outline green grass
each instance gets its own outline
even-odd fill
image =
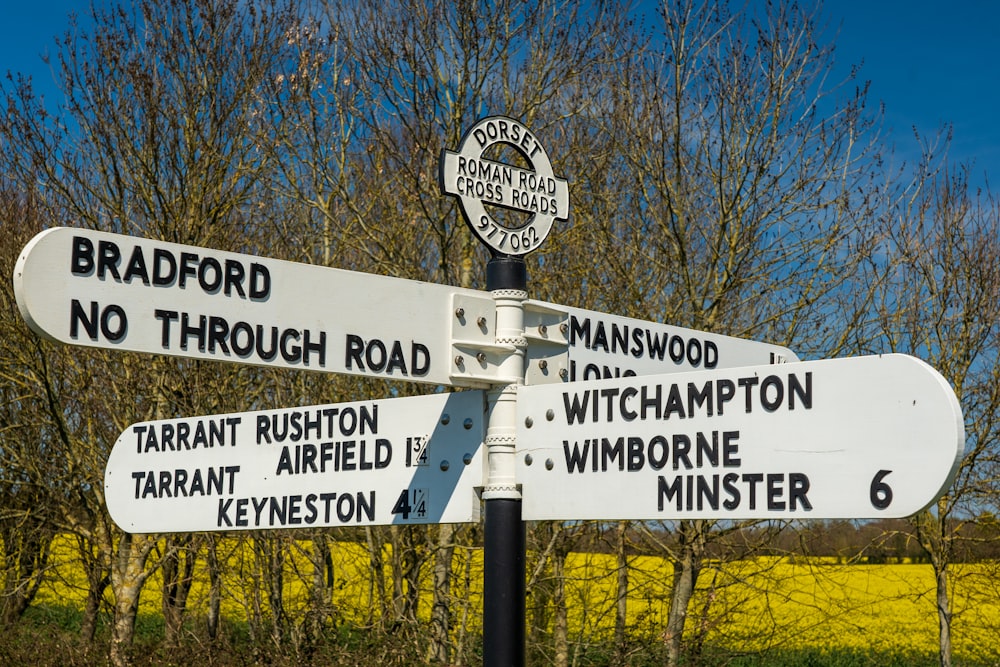
[[[306,645],[295,647],[288,641],[278,645],[268,637],[252,639],[248,624],[222,620],[215,640],[208,638],[203,617],[188,617],[179,646],[167,647],[164,642],[162,618],[142,614],[137,620],[134,644],[130,652],[137,667],[172,665],[179,667],[232,667],[265,663],[274,667],[320,665],[337,666],[374,665],[381,667],[414,667],[425,663],[412,640],[392,633],[343,625],[330,629]],[[96,667],[106,665],[110,631],[107,614],[101,616],[94,644],[86,643],[79,634],[83,613],[71,606],[37,605],[29,609],[18,624],[0,631],[0,665],[43,667]],[[743,655],[707,645],[700,659],[688,659],[682,665],[692,667],[937,667],[936,655],[904,655],[849,649],[822,649],[770,650],[759,654]],[[571,662],[579,667],[618,667],[611,646],[591,646],[586,648],[571,647]],[[629,667],[650,667],[664,665],[663,645],[630,645]],[[527,661],[530,667],[550,664],[551,656],[537,655]],[[985,667],[989,665],[956,661],[957,667]]]

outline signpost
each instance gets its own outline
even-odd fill
[[[519,257],[538,248],[548,235],[555,220],[567,218],[569,210],[568,182],[564,179],[555,177],[548,156],[532,132],[517,120],[501,117],[488,117],[478,123],[465,134],[458,152],[443,150],[440,162],[439,181],[443,192],[458,198],[470,229],[495,255]],[[526,170],[515,165],[493,161],[483,156],[505,146],[512,149],[532,167]],[[530,218],[520,225],[512,226],[497,220],[488,207],[497,207],[530,214]]]
[[[130,532],[173,532],[477,521],[484,500],[484,665],[524,665],[525,520],[877,518],[912,515],[941,497],[953,480],[964,448],[963,418],[955,394],[939,374],[921,361],[901,355],[803,362],[784,347],[528,299],[525,254],[537,249],[569,209],[568,182],[556,176],[536,136],[515,119],[490,116],[469,129],[457,152],[443,151],[439,176],[443,193],[456,196],[469,227],[491,252],[483,292],[92,231],[57,227],[38,234],[24,249],[12,277],[19,309],[33,331],[56,342],[102,348],[367,376],[487,390],[166,420],[131,425],[118,439],[108,460],[104,491],[115,523]],[[514,163],[498,161],[513,152]]]
[[[525,334],[529,340],[525,383],[530,385],[701,370],[799,361],[798,356],[787,347],[567,306],[530,300],[525,303]]]
[[[910,516],[931,504],[945,492],[953,480],[965,445],[961,406],[947,382],[925,362],[902,354],[786,364],[523,388],[518,405],[518,480],[522,483],[523,513],[526,520],[769,519],[888,518]]]
[[[465,298],[483,306],[483,292],[426,283],[80,229],[56,228],[39,233],[24,249],[14,270],[14,290],[23,317],[35,332],[51,340],[77,345],[241,363],[370,376],[450,386],[486,386],[455,363],[454,341],[481,345],[495,341],[490,311],[457,318],[454,313]]]
[[[480,503],[476,490],[482,481],[483,395],[481,391],[464,392],[145,422],[129,426],[116,442],[106,465],[105,486],[107,505],[114,521],[127,532],[148,533],[237,530],[280,528],[469,522],[478,520]]]

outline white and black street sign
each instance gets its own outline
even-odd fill
[[[127,532],[146,533],[466,522],[478,520],[480,502],[475,489],[482,483],[483,395],[481,391],[464,392],[145,422],[132,425],[117,439],[107,464],[105,479],[106,502],[114,522]]]
[[[501,255],[520,256],[538,248],[549,233],[554,221],[567,219],[569,207],[568,182],[564,179],[555,177],[548,157],[535,136],[522,123],[510,118],[495,116],[481,120],[465,134],[458,152],[443,151],[439,169],[439,180],[443,192],[457,197],[466,220],[472,230],[485,245]],[[511,146],[530,165],[530,169],[491,160],[486,156],[501,146]],[[530,218],[523,224],[514,226],[504,224],[491,215],[489,205],[530,214]]]
[[[903,355],[886,355],[528,387],[519,390],[517,478],[522,487],[524,520],[621,519],[806,519],[906,517],[922,510],[942,495],[954,479],[965,444],[962,412],[953,390],[937,371],[918,359]]]
[[[22,315],[32,329],[47,338],[67,344],[309,370],[362,375],[455,386],[485,386],[455,368],[452,341],[457,337],[469,344],[493,341],[493,315],[486,300],[480,319],[455,318],[455,301],[465,298],[483,304],[486,293],[471,290],[80,229],[56,228],[39,233],[24,249],[14,270],[14,289]]]
[[[525,333],[531,343],[527,352],[527,385],[542,384],[565,380],[570,382],[702,370],[707,370],[798,361],[797,355],[787,347],[562,305],[530,300],[525,303]]]

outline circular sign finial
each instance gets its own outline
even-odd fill
[[[554,176],[549,158],[534,135],[521,122],[505,117],[493,116],[482,119],[465,134],[458,152],[442,151],[439,176],[441,187],[445,193],[458,197],[464,217],[474,233],[496,255],[521,256],[538,248],[549,233],[554,221],[567,219],[569,207],[568,182]],[[516,150],[529,165],[528,169],[487,159],[483,156],[496,144],[504,144]],[[527,222],[517,225],[503,224],[491,214],[488,206],[520,211],[531,215]]]

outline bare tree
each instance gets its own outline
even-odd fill
[[[253,192],[263,186],[266,162],[256,147],[254,104],[262,81],[270,77],[285,45],[285,32],[295,15],[287,5],[278,1],[248,6],[235,2],[144,2],[136,6],[92,10],[93,33],[67,32],[58,55],[60,82],[66,102],[54,113],[33,96],[29,82],[17,78],[5,90],[7,113],[0,125],[6,171],[26,183],[41,182],[39,206],[46,219],[182,242],[240,250],[254,210],[248,203]],[[116,601],[110,656],[113,665],[127,664],[139,594],[152,569],[146,562],[156,543],[150,536],[122,534],[108,519],[100,483],[105,458],[118,433],[130,422],[173,415],[176,408],[219,408],[218,393],[209,404],[182,399],[197,389],[200,364],[167,365],[121,356],[76,352],[68,364],[52,365],[57,355],[36,341],[35,370],[24,378],[39,395],[48,397],[48,417],[70,464],[74,492],[65,496],[60,524],[92,539],[100,546]],[[203,381],[209,393],[231,385],[246,381],[234,372]]]
[[[965,419],[966,447],[955,484],[933,507],[912,517],[912,534],[928,556],[935,575],[940,665],[952,665],[953,569],[969,526],[995,498],[995,476],[998,454],[1000,379],[997,361],[1000,324],[1000,206],[988,192],[975,192],[968,181],[968,166],[938,163],[932,146],[926,146],[925,158],[913,167],[914,178],[882,219],[884,242],[869,258],[869,275],[879,286],[871,327],[873,351],[905,352],[924,359],[941,372],[959,396]]]
[[[608,292],[607,301],[634,315],[698,329],[789,344],[803,355],[816,351],[828,353],[852,315],[839,311],[838,297],[857,270],[858,251],[871,243],[862,224],[874,204],[872,161],[876,137],[862,87],[850,93],[826,83],[832,64],[832,44],[822,43],[817,9],[782,3],[734,10],[727,4],[686,1],[661,3],[653,47],[615,73],[615,85],[598,110],[620,156],[620,227],[605,234],[616,241],[607,252],[610,285],[628,285],[628,289]],[[678,549],[673,555],[674,583],[666,630],[668,665],[681,662],[686,620],[713,527],[713,521],[677,521]]]

